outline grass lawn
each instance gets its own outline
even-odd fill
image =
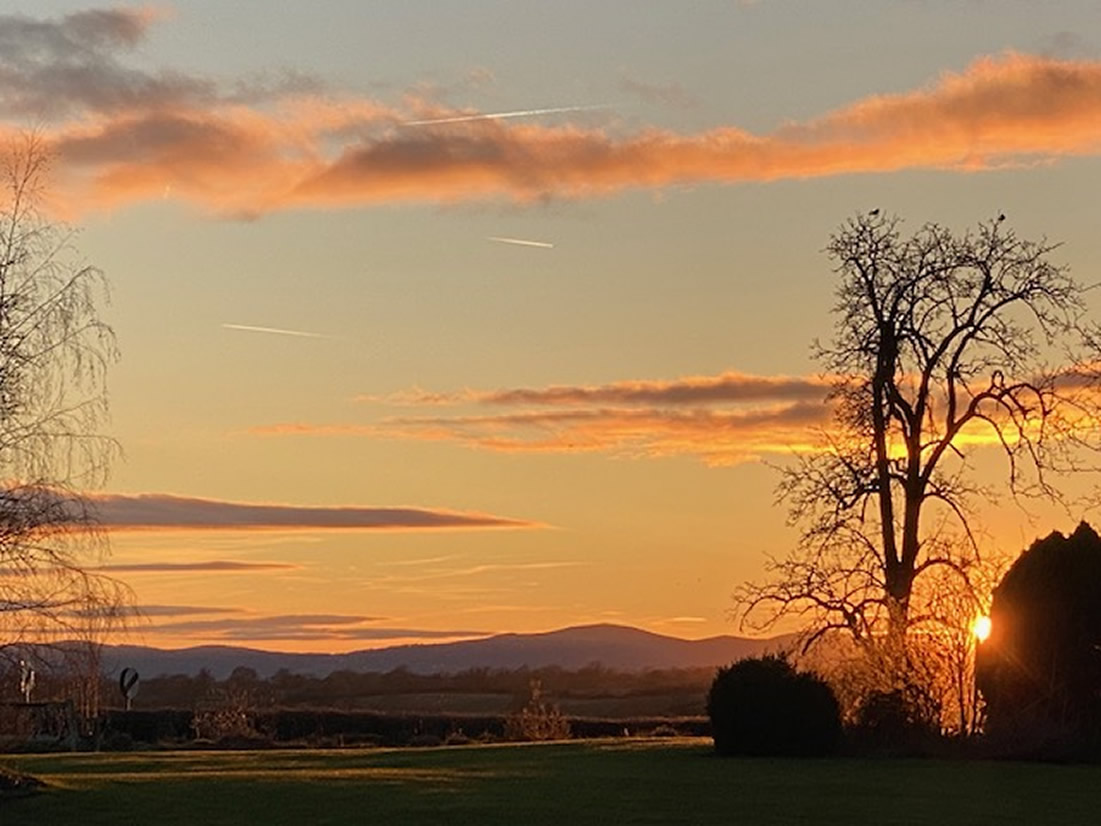
[[[5,766],[43,778],[51,788],[37,796],[0,802],[0,824],[145,824],[161,826],[176,824],[356,824],[369,823],[558,824],[866,824],[1093,824],[1101,822],[1101,767],[920,760],[743,760],[714,758],[708,740],[595,741],[540,745],[472,746],[434,749],[243,752],[174,752],[0,757]]]

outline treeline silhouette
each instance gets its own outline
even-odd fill
[[[339,671],[320,677],[281,671],[264,680],[251,668],[239,667],[221,682],[208,673],[161,676],[145,681],[131,711],[114,708],[102,716],[96,746],[105,749],[126,749],[141,744],[243,748],[286,746],[438,745],[482,741],[637,735],[706,735],[711,729],[703,714],[706,691],[715,672],[709,668],[622,672],[594,664],[574,671],[557,667],[505,670],[474,668],[452,674],[417,674],[402,668],[383,673]]]

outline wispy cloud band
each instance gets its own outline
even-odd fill
[[[490,515],[418,508],[372,507],[313,507],[279,504],[248,503],[150,493],[138,494],[95,494],[90,497],[99,521],[106,528],[116,530],[158,529],[162,530],[237,529],[306,530],[420,530],[536,527],[534,523]]]
[[[190,562],[112,563],[99,566],[95,570],[114,574],[125,573],[247,573],[276,570],[292,570],[300,567],[294,564],[277,562],[254,562],[227,560],[211,560],[213,561]]]
[[[371,625],[382,618],[365,616],[332,614],[286,614],[167,622],[157,622],[145,629],[147,633],[204,640],[212,642],[283,641],[358,641],[409,639],[439,640],[487,636],[489,632],[476,630],[420,629]]]

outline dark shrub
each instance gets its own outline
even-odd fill
[[[135,743],[181,742],[190,739],[192,735],[193,712],[189,710],[161,709],[125,711],[115,710],[106,712],[103,722],[106,738],[110,733],[125,734]]]
[[[797,672],[783,657],[766,656],[743,660],[718,670],[709,692],[707,705],[716,749],[721,755],[752,755],[813,756],[833,753],[839,743],[841,728],[839,706],[831,688],[814,674]]]
[[[100,747],[103,751],[129,751],[134,749],[134,740],[128,732],[108,731],[103,735]]]
[[[853,745],[863,751],[894,754],[921,754],[927,752],[939,734],[939,728],[933,721],[937,719],[921,702],[924,698],[919,692],[897,689],[890,691],[873,691],[863,698],[856,712],[852,727],[849,732]]]

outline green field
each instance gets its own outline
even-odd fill
[[[735,760],[714,758],[707,740],[596,741],[541,745],[474,746],[431,749],[246,752],[179,752],[3,757],[6,766],[45,778],[51,788],[30,798],[0,801],[0,824],[157,824],[351,824],[374,823],[567,824],[675,823],[816,824],[1089,824],[1101,822],[1101,767],[920,760]]]

